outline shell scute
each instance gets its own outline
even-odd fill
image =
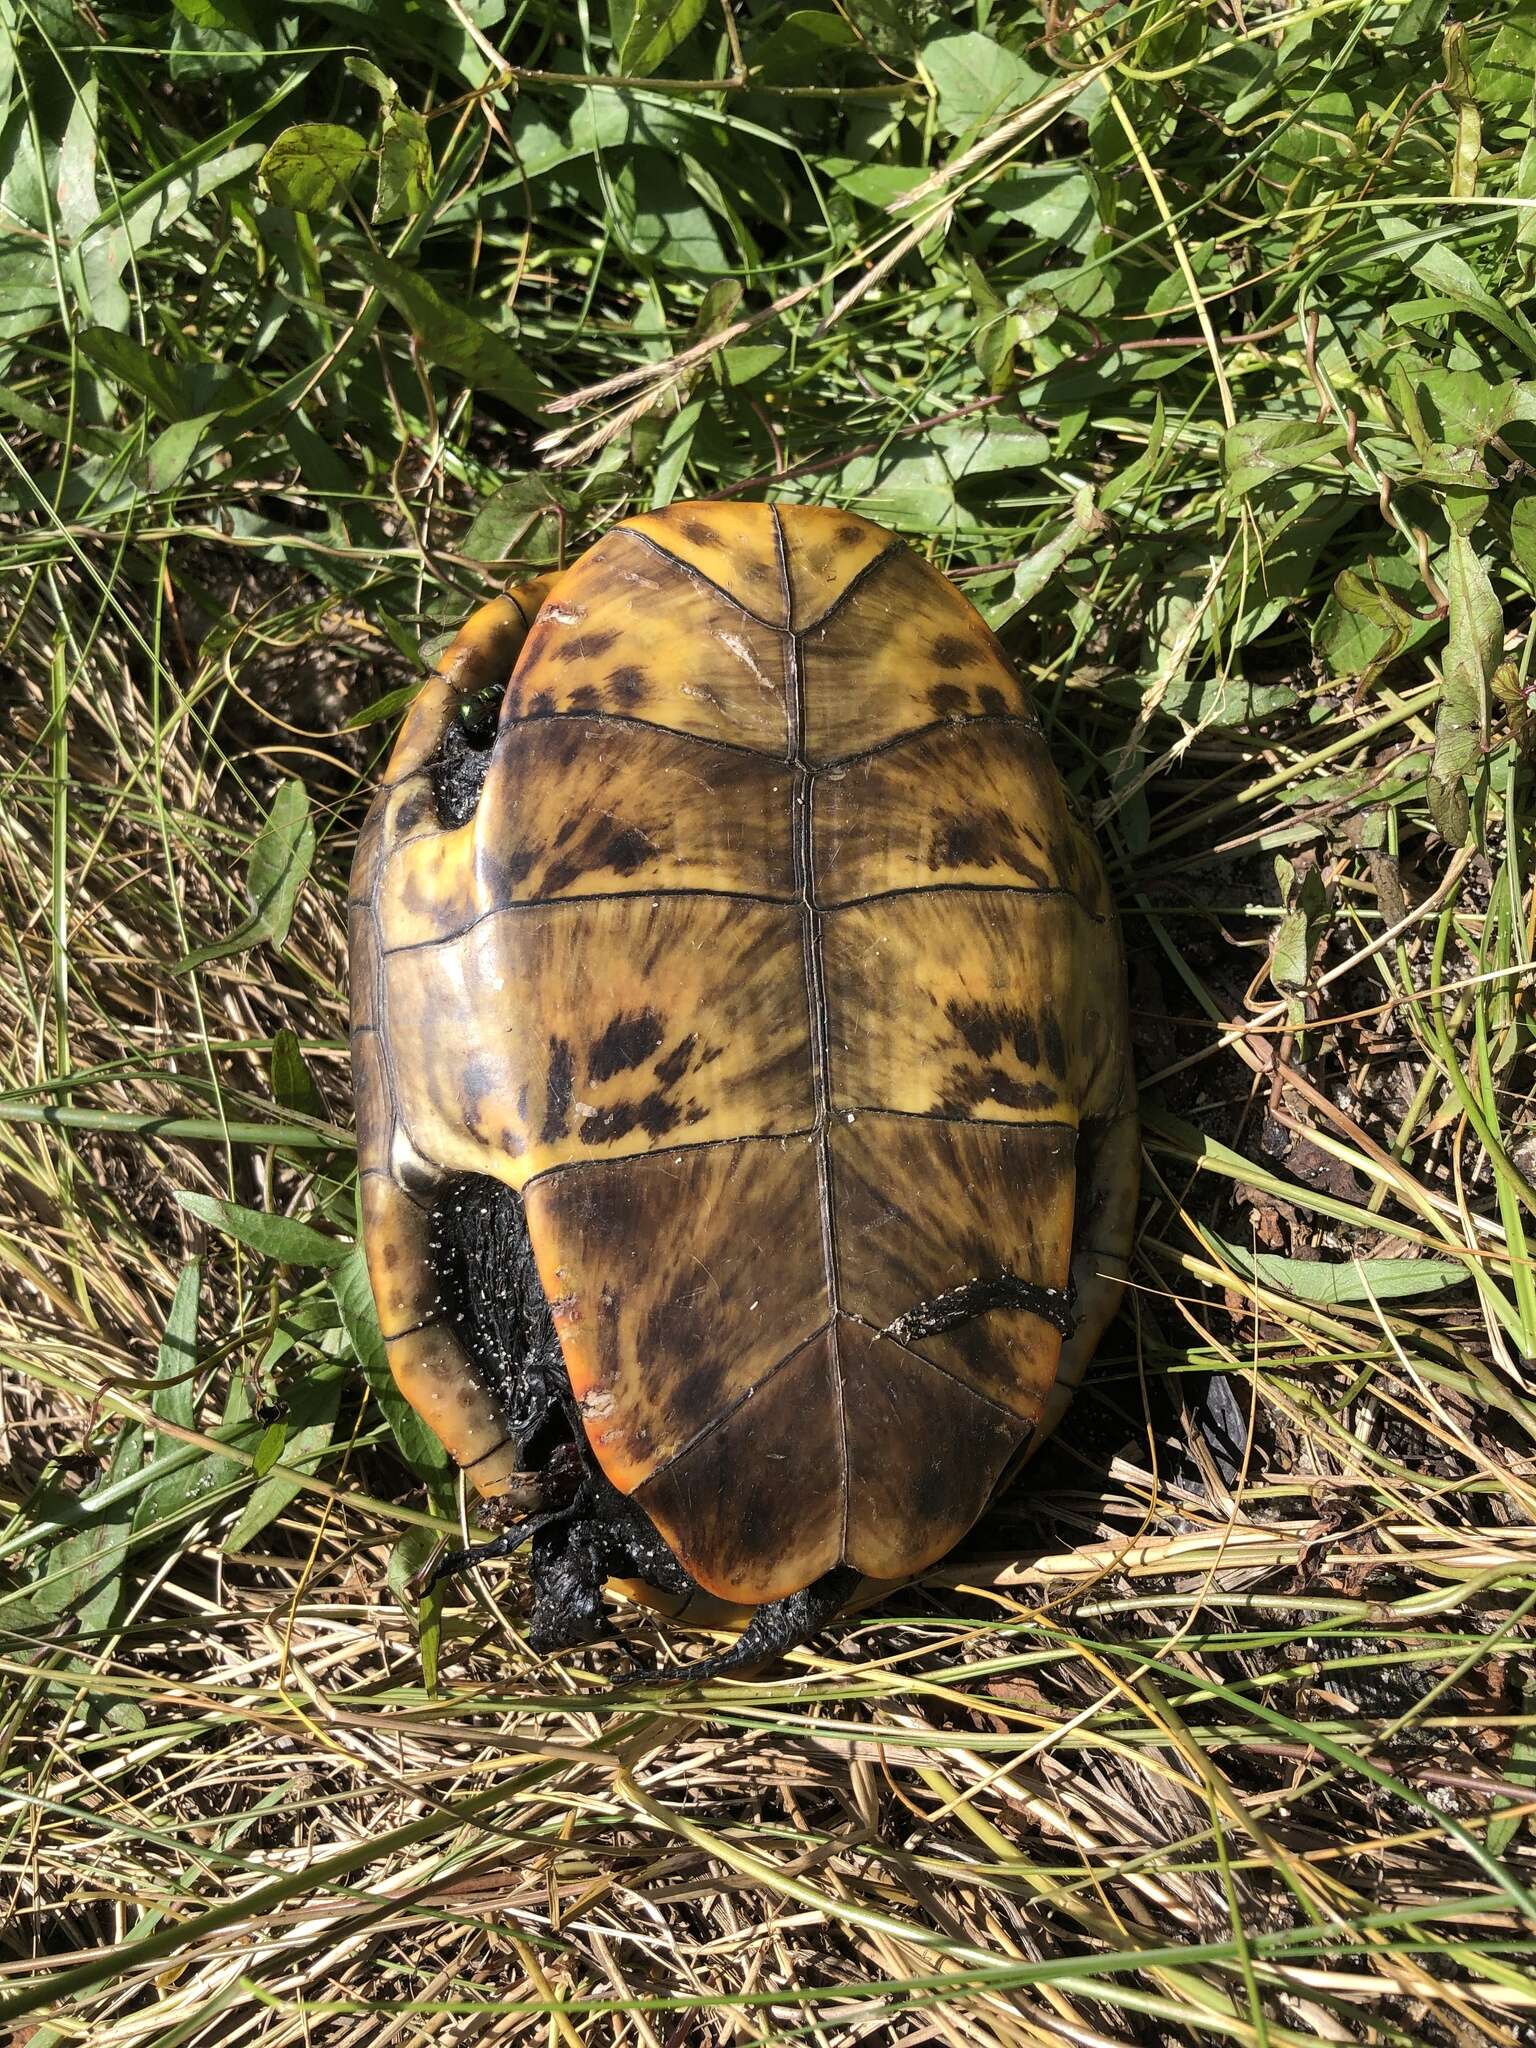
[[[566,572],[541,613],[507,687],[502,722],[575,714],[622,717],[784,757],[788,743],[784,638],[711,585],[689,574],[687,566],[625,526],[614,529]]]
[[[1024,686],[989,629],[961,594],[919,556],[904,547],[881,558],[841,605],[804,636],[801,655],[805,692],[805,751],[809,761],[821,763],[851,756],[939,722],[1005,716],[1035,723]]]
[[[416,1147],[448,1171],[495,1173],[520,1191],[535,1175],[578,1161],[654,1152],[685,1136],[695,1142],[807,1129],[814,1116],[810,1044],[799,965],[801,937],[793,907],[707,896],[667,901],[641,894],[493,910],[456,937],[385,956],[384,981],[391,1028],[406,1045],[453,1047],[453,1057],[402,1062],[397,1074],[402,1119]],[[616,1020],[647,1012],[659,1019],[656,1051],[637,1066],[613,1069],[592,1056]]]
[[[812,1141],[804,1136],[778,1145],[757,1138],[659,1153],[547,1176],[529,1188],[525,1206],[545,1294],[553,1302],[568,1373],[596,1453],[612,1481],[628,1493],[776,1367],[784,1350],[806,1339],[826,1320]],[[699,1220],[726,1214],[733,1226],[700,1243]],[[765,1253],[771,1245],[777,1283],[764,1272]],[[773,1284],[772,1314],[765,1313],[765,1287]]]

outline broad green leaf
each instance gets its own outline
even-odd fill
[[[899,62],[910,71],[921,37],[931,25],[932,17],[925,0],[837,0],[858,34],[859,40],[878,57]]]
[[[1512,509],[1510,517],[1510,536],[1512,551],[1520,568],[1532,585],[1536,588],[1536,496],[1522,496]]]
[[[1440,1260],[1389,1257],[1342,1261],[1308,1260],[1268,1253],[1255,1253],[1211,1235],[1234,1270],[1265,1288],[1283,1292],[1301,1301],[1324,1306],[1365,1304],[1374,1299],[1384,1302],[1440,1294],[1469,1284],[1465,1266]]]
[[[355,55],[348,55],[344,60],[344,68],[351,75],[357,78],[377,93],[384,107],[388,108],[399,100],[399,88],[389,75],[368,59]]]
[[[255,38],[258,33],[257,25],[245,0],[173,0],[176,10],[190,23],[197,28],[229,31]]]
[[[1275,865],[1286,907],[1271,939],[1270,977],[1277,989],[1288,994],[1301,993],[1309,984],[1313,959],[1324,930],[1330,905],[1322,875],[1314,861],[1299,869],[1283,856],[1276,856]]]
[[[151,1406],[156,1414],[189,1429],[196,1425],[196,1408],[193,1380],[197,1357],[197,1338],[201,1264],[194,1258],[182,1270],[167,1318],[165,1330],[158,1351],[154,1390],[151,1395]]]
[[[177,421],[157,436],[146,453],[141,475],[144,490],[152,497],[174,490],[202,450],[221,416],[216,413],[206,413]]]
[[[68,1531],[49,1544],[25,1589],[0,1603],[0,1617],[9,1631],[34,1631],[68,1615],[72,1633],[88,1635],[110,1628],[122,1603],[137,1495],[131,1482],[143,1456],[144,1431],[135,1423],[119,1431],[106,1468],[82,1496],[60,1495],[43,1503],[53,1519],[68,1523]]]
[[[373,212],[374,221],[383,223],[422,212],[431,195],[434,166],[427,124],[421,115],[395,102],[384,113],[379,149],[378,187]]]
[[[388,1363],[362,1249],[359,1245],[331,1270],[330,1284],[345,1330],[358,1361],[404,1459],[426,1484],[435,1503],[445,1508],[451,1507],[455,1490],[454,1467],[441,1443],[400,1394]]]
[[[1085,251],[1098,230],[1098,210],[1093,186],[1085,172],[1075,164],[1051,164],[1022,168],[1013,167],[985,188],[985,204],[990,215],[1018,222],[1042,241]]]
[[[1531,107],[1532,82],[1536,75],[1536,6],[1529,0],[1518,0],[1518,4],[1501,9],[1492,19],[1502,21],[1502,27],[1480,54],[1473,53],[1471,72],[1478,94],[1484,101],[1525,111]]]
[[[187,1430],[197,1427],[195,1377],[201,1263],[192,1259],[181,1273],[159,1350],[151,1406],[158,1418]],[[149,1532],[184,1505],[196,1487],[206,1455],[168,1435],[155,1440],[153,1457],[144,1474],[144,1486],[133,1511],[133,1530]]]
[[[1051,440],[1045,433],[1022,420],[991,413],[932,429],[925,442],[944,459],[956,480],[1037,467],[1051,459]]]
[[[658,148],[632,148],[611,180],[612,226],[621,245],[632,258],[653,261],[672,268],[715,275],[732,267],[709,208],[683,176],[676,162]]]
[[[103,327],[119,331],[129,325],[130,303],[103,251],[89,235],[99,211],[96,170],[99,127],[99,97],[97,80],[87,80],[75,98],[56,164],[57,223],[72,244],[64,270],[84,317]]]
[[[839,189],[868,204],[882,208],[897,204],[906,192],[920,182],[924,174],[921,169],[913,166],[878,164],[856,164],[839,170],[835,160],[822,167],[835,176]]]
[[[175,1197],[182,1208],[212,1228],[239,1241],[261,1255],[287,1266],[329,1268],[337,1266],[352,1254],[351,1244],[324,1234],[295,1218],[253,1209],[198,1192],[180,1190]]]
[[[178,964],[183,972],[265,941],[280,949],[286,940],[296,903],[314,857],[317,837],[309,813],[309,795],[303,783],[291,778],[281,786],[263,826],[253,843],[247,866],[246,893],[252,909],[249,918],[231,935],[194,951]]]
[[[535,374],[511,342],[471,313],[449,302],[420,274],[370,248],[352,249],[348,259],[370,285],[379,291],[407,323],[428,359],[465,380],[472,388],[498,396],[531,419],[542,419],[542,397]]]
[[[1429,806],[1436,828],[1451,845],[1463,843],[1470,823],[1472,790],[1488,746],[1489,684],[1500,653],[1504,617],[1485,567],[1467,534],[1453,528],[1448,557],[1449,638],[1443,662],[1441,696],[1428,789]]]
[[[238,1552],[250,1544],[304,1489],[302,1481],[280,1473],[269,1476],[273,1465],[280,1464],[298,1473],[312,1472],[320,1455],[329,1447],[346,1375],[339,1366],[314,1357],[300,1374],[290,1377],[286,1394],[286,1412],[281,1421],[268,1426],[255,1453],[258,1482],[220,1546],[227,1553]]]
[[[786,15],[770,32],[754,41],[751,54],[754,76],[765,82],[800,83],[833,52],[856,46],[859,40],[857,28],[844,15],[827,10],[798,7]]]
[[[142,395],[162,418],[173,423],[185,419],[194,407],[189,406],[184,367],[148,349],[134,337],[99,327],[86,327],[80,331],[77,342],[82,352],[93,365],[115,381]]]
[[[0,249],[0,341],[23,338],[59,315],[59,301],[53,263],[46,249],[13,246]]]
[[[323,1099],[307,1064],[297,1035],[285,1027],[274,1032],[271,1056],[271,1074],[274,1100],[286,1111],[322,1120],[326,1113]]]
[[[1025,104],[1047,87],[1048,80],[1019,57],[982,33],[972,31],[940,38],[925,45],[921,61],[938,95],[938,125],[953,136],[966,133]]]
[[[1527,359],[1536,360],[1536,332],[1521,314],[1509,310],[1496,299],[1464,257],[1443,242],[1434,242],[1409,261],[1413,275],[1506,337]]]
[[[622,76],[647,76],[656,71],[704,17],[709,0],[614,0],[612,7],[616,67]]]
[[[1318,616],[1313,641],[1335,676],[1368,678],[1425,640],[1435,628],[1433,621],[1420,618],[1411,607],[1415,597],[1423,593],[1417,565],[1395,556],[1370,557],[1360,569],[1341,569]]]
[[[567,515],[575,511],[575,498],[542,473],[511,476],[480,504],[456,551],[469,560],[499,566],[511,557],[524,564],[541,567],[557,561]]]
[[[1311,421],[1263,415],[1227,430],[1222,442],[1222,463],[1226,474],[1228,498],[1235,502],[1278,474],[1334,456],[1345,446],[1346,434],[1342,426],[1319,426]]]
[[[262,158],[260,175],[265,189],[276,203],[305,213],[321,213],[343,205],[369,154],[367,142],[351,129],[328,123],[301,123],[283,131]]]
[[[781,345],[745,343],[727,346],[713,359],[718,366],[722,382],[732,389],[743,388],[758,381],[783,358],[785,351]]]

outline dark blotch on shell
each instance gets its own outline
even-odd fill
[[[664,1137],[681,1123],[698,1121],[706,1112],[701,1108],[694,1108],[686,1113],[662,1091],[656,1090],[637,1101],[627,1101],[603,1107],[581,1120],[578,1135],[582,1145],[595,1146],[620,1140],[638,1127],[652,1138]]]
[[[629,826],[616,831],[608,841],[605,849],[608,867],[621,876],[630,876],[656,856],[660,850],[652,839],[638,826]]]
[[[646,1009],[632,1014],[620,1014],[614,1017],[591,1047],[588,1057],[588,1077],[595,1082],[607,1081],[619,1072],[640,1066],[658,1049],[664,1036],[663,1020],[654,1010]]]
[[[597,659],[609,651],[621,638],[617,628],[586,632],[573,632],[562,638],[555,650],[556,658],[565,663]]]
[[[671,1088],[680,1080],[687,1069],[697,1041],[695,1034],[689,1033],[662,1059],[656,1063],[654,1071],[664,1087]]]
[[[570,1046],[564,1039],[556,1036],[550,1038],[547,1078],[547,1103],[545,1121],[540,1135],[543,1142],[551,1142],[567,1134],[573,1087],[573,1060]]]
[[[930,655],[936,666],[948,672],[970,666],[976,661],[978,651],[973,642],[959,635],[943,633],[931,644]]]
[[[608,683],[616,703],[629,710],[645,700],[647,693],[647,678],[644,669],[631,664],[625,664],[613,669],[608,678]]]
[[[1039,1038],[1034,1019],[1021,1006],[1003,1003],[971,1002],[954,999],[946,1007],[946,1015],[969,1048],[980,1058],[992,1059],[1009,1044],[1022,1064],[1032,1066],[1039,1065]]]

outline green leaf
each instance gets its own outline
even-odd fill
[[[758,381],[783,358],[785,351],[781,344],[745,344],[729,345],[715,356],[721,380],[729,389],[742,389]]]
[[[348,253],[354,268],[402,315],[428,359],[463,379],[471,388],[499,396],[530,419],[542,420],[542,397],[535,374],[511,342],[460,306],[452,305],[421,275],[372,249],[360,248]]]
[[[368,157],[368,146],[362,137],[350,129],[329,123],[303,123],[285,129],[263,155],[260,170],[261,181],[272,200],[300,212],[322,213],[342,206]]]
[[[256,1447],[254,1468],[258,1481],[220,1547],[229,1554],[246,1548],[304,1489],[302,1480],[270,1472],[277,1463],[299,1473],[313,1471],[317,1460],[331,1442],[345,1377],[339,1366],[317,1363],[308,1371],[292,1379],[287,1388],[285,1418],[267,1428]]]
[[[1300,1301],[1325,1306],[1354,1305],[1378,1301],[1401,1300],[1443,1293],[1469,1284],[1465,1266],[1439,1260],[1390,1257],[1342,1261],[1308,1260],[1268,1253],[1256,1253],[1213,1236],[1213,1241],[1236,1272],[1268,1289],[1283,1292]]]
[[[283,1026],[274,1033],[271,1057],[271,1075],[274,1099],[284,1110],[323,1121],[326,1113],[323,1099],[303,1055],[298,1036]]]
[[[1064,564],[1089,541],[1105,531],[1108,523],[1089,488],[1085,487],[1076,495],[1071,518],[1057,527],[1036,550],[1017,566],[1008,602],[993,615],[993,628],[1000,628],[1006,620],[1026,610],[1054,578]]]
[[[1052,452],[1050,437],[1019,418],[993,414],[951,423],[931,430],[925,443],[943,457],[956,480],[1038,467],[1049,460]]]
[[[709,0],[633,0],[618,0],[610,9],[617,69],[624,76],[650,76],[702,21]]]
[[[1049,81],[1020,58],[979,31],[947,36],[926,44],[921,60],[938,96],[938,125],[951,135],[963,134],[1025,104],[1045,89]]]
[[[252,914],[235,932],[186,956],[179,964],[179,971],[186,971],[265,941],[280,949],[287,937],[298,896],[311,866],[317,842],[304,783],[290,778],[282,784],[265,822],[252,845],[247,867],[246,890]]]
[[[1013,169],[984,188],[988,213],[1026,226],[1041,242],[1070,247],[1084,254],[1098,230],[1098,213],[1093,185],[1083,170],[1072,164],[1049,164]]]
[[[1271,940],[1270,978],[1278,989],[1287,994],[1302,992],[1309,983],[1314,956],[1324,932],[1330,907],[1327,890],[1315,860],[1297,868],[1283,856],[1276,856],[1275,868],[1287,906]]]
[[[631,257],[685,270],[715,275],[732,268],[710,211],[683,175],[677,163],[658,148],[633,148],[610,181],[612,227],[621,245]]]
[[[146,454],[141,470],[142,487],[152,497],[174,490],[196,458],[222,415],[215,413],[204,413],[193,417],[177,421],[156,437]]]
[[[1442,668],[1441,696],[1427,796],[1435,827],[1451,845],[1463,844],[1471,820],[1471,794],[1487,751],[1490,709],[1489,686],[1501,650],[1503,615],[1485,566],[1465,532],[1453,528],[1448,557],[1449,638]]]
[[[1531,584],[1536,588],[1536,496],[1525,495],[1512,508],[1510,519],[1510,538],[1512,551],[1519,568]]]
[[[341,731],[359,730],[376,723],[395,718],[405,710],[420,692],[421,682],[413,681],[388,692],[373,703],[365,706],[342,722]],[[452,636],[447,636],[442,644],[446,645]]]
[[[654,455],[654,468],[650,509],[657,510],[670,505],[677,494],[691,452],[694,436],[704,412],[704,400],[695,399],[683,407],[668,421],[663,435]]]
[[[182,1189],[175,1195],[180,1206],[199,1220],[277,1263],[301,1267],[332,1268],[347,1260],[353,1248],[347,1242],[328,1236],[295,1218],[247,1208],[224,1199]]]
[[[413,1582],[438,1549],[438,1539],[428,1530],[418,1528],[407,1530],[393,1546],[386,1572],[386,1585],[407,1612],[416,1597]],[[421,1594],[415,1611],[424,1685],[429,1694],[437,1690],[443,1614],[447,1588],[442,1586]]]
[[[155,1414],[188,1429],[196,1426],[196,1408],[193,1380],[197,1357],[197,1336],[201,1265],[196,1258],[188,1262],[180,1274],[157,1355],[155,1381],[150,1403]]]
[[[1319,615],[1313,641],[1334,675],[1368,680],[1428,637],[1435,623],[1418,617],[1407,602],[1421,587],[1417,565],[1398,557],[1370,558],[1360,567],[1341,570]]]
[[[1443,242],[1436,241],[1412,259],[1409,266],[1415,276],[1444,295],[1463,310],[1479,318],[1501,334],[1530,359],[1536,359],[1536,332],[1520,313],[1507,310],[1487,288],[1467,260]]]
[[[377,195],[373,210],[373,220],[381,223],[421,213],[431,197],[434,165],[426,121],[421,115],[396,103],[386,109],[381,130]]]
[[[194,1384],[201,1263],[193,1259],[181,1272],[159,1350],[150,1407],[160,1419],[187,1430],[197,1427],[196,1393]],[[206,1455],[168,1435],[158,1440],[132,1515],[134,1532],[151,1533],[202,1488],[201,1476],[207,1463]]]
[[[438,1439],[404,1399],[393,1379],[378,1323],[374,1300],[362,1249],[358,1246],[330,1272],[330,1284],[348,1339],[403,1458],[427,1485],[433,1503],[450,1510],[456,1491],[455,1467]]]
[[[77,337],[80,350],[95,367],[116,382],[142,395],[162,418],[179,423],[197,408],[189,404],[184,367],[153,353],[132,336],[95,326],[83,328]]]
[[[292,778],[281,785],[264,826],[253,845],[247,869],[247,893],[264,936],[279,948],[286,938],[300,888],[308,874],[317,842],[310,818],[308,793],[304,783]]]
[[[1239,501],[1256,487],[1285,472],[1336,454],[1346,443],[1345,429],[1337,426],[1319,426],[1310,421],[1264,415],[1231,428],[1222,437],[1222,460],[1229,501]]]
[[[2,1612],[8,1630],[36,1630],[67,1614],[74,1634],[92,1634],[110,1627],[123,1600],[125,1567],[132,1545],[132,1527],[137,1497],[131,1480],[142,1459],[144,1430],[134,1423],[118,1432],[109,1463],[85,1493],[44,1502],[54,1519],[70,1526],[47,1547],[33,1582],[19,1598],[7,1599]]]
[[[193,26],[204,29],[228,31],[254,38],[258,35],[257,24],[244,0],[172,0],[177,12]]]
[[[498,567],[510,557],[530,566],[544,566],[557,561],[568,515],[576,510],[573,495],[540,473],[510,476],[479,506],[457,549],[468,560]]]

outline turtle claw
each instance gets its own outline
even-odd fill
[[[527,1529],[514,1525],[486,1542],[468,1547],[447,1547],[428,1564],[422,1566],[407,1582],[407,1589],[415,1598],[426,1597],[446,1580],[457,1577],[466,1570],[511,1554],[527,1539]]]
[[[408,1590],[419,1596],[430,1593],[446,1579],[459,1576],[463,1572],[514,1554],[543,1528],[569,1519],[573,1509],[569,1506],[516,1521],[485,1542],[467,1547],[447,1548],[428,1566],[424,1566],[407,1582]]]

